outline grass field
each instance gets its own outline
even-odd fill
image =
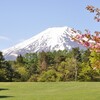
[[[13,83],[7,82],[9,83],[2,83],[1,81],[0,86],[0,100],[100,100],[100,84],[99,82],[95,83],[97,82],[47,82],[49,83],[45,82],[36,82],[38,83],[33,82],[29,83],[31,82],[22,83],[22,82],[17,83]]]

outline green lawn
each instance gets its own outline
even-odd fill
[[[38,83],[34,82],[29,82],[23,83],[25,82],[21,83],[23,82],[15,83],[17,82],[13,83],[9,83],[11,82],[7,83],[1,82],[0,85],[0,100],[100,100],[100,83],[98,82],[36,82]]]

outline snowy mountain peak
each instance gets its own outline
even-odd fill
[[[20,54],[25,55],[23,54],[35,52],[47,51],[62,50],[67,49],[69,50],[73,48],[73,47],[77,47],[79,46],[80,48],[84,48],[78,44],[72,40],[71,41],[71,36],[73,35],[77,35],[79,33],[74,33],[72,34],[72,28],[66,27],[52,27],[54,28],[49,28],[33,37],[29,39],[24,41],[24,42],[18,44],[12,47],[2,51],[4,55],[7,60],[13,60]]]

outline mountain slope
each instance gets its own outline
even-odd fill
[[[75,35],[79,34],[78,33],[74,33],[72,34],[72,33],[71,29],[73,28],[65,27],[55,27],[53,28],[48,28],[48,29],[29,39],[24,41],[24,42],[18,44],[12,47],[2,51],[4,55],[7,60],[13,60],[20,54],[24,55],[25,53],[34,52],[48,51],[61,50],[67,49],[69,50],[73,48],[74,47],[78,47],[82,48],[80,49],[85,48],[74,41],[72,40],[71,39],[71,35]]]

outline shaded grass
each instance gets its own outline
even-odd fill
[[[8,90],[10,89],[4,88],[0,88],[0,91],[4,90]]]
[[[38,83],[34,82],[25,82],[13,83],[7,82],[9,83],[0,83],[0,89],[1,87],[2,91],[0,91],[0,100],[100,100],[100,83],[98,82],[36,82]],[[4,91],[5,90],[7,91]]]
[[[9,98],[14,96],[0,96],[0,98]]]

